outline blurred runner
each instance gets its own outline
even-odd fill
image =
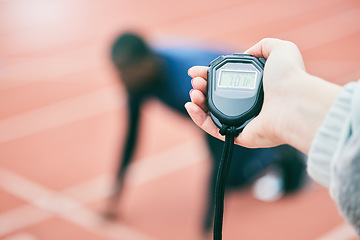
[[[207,65],[219,55],[224,54],[217,51],[201,50],[193,48],[152,48],[138,35],[131,33],[124,33],[116,39],[112,47],[111,58],[128,93],[128,120],[127,137],[123,153],[119,160],[119,165],[116,175],[116,180],[114,184],[113,195],[110,199],[105,215],[108,219],[117,217],[116,208],[119,200],[127,169],[132,159],[136,146],[140,113],[140,109],[149,98],[156,98],[166,105],[184,116],[189,117],[183,105],[190,100],[189,93],[192,88],[187,72],[190,67],[196,65]],[[302,184],[304,175],[304,163],[303,156],[296,150],[289,146],[281,146],[276,148],[262,149],[251,149],[235,146],[232,164],[229,174],[227,186],[234,188],[246,186],[262,174],[267,173],[255,186],[254,191],[256,198],[267,201],[276,200],[285,193],[289,193],[299,189]],[[209,193],[206,212],[203,223],[203,231],[205,235],[212,229],[214,195],[216,178],[223,147],[223,142],[204,133],[211,154],[212,168],[209,184]]]

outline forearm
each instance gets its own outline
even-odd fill
[[[121,163],[118,170],[118,175],[119,177],[123,177],[123,173],[125,172],[127,168],[130,163],[134,153],[136,145],[138,132],[138,124],[140,116],[140,106],[141,102],[139,99],[135,97],[130,95],[128,101],[129,105],[128,106],[128,125],[126,138],[125,145],[120,161]]]

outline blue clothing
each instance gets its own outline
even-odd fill
[[[165,81],[161,85],[157,87],[153,93],[153,95],[160,99],[164,103],[170,107],[182,113],[187,114],[183,104],[190,101],[189,92],[192,88],[191,83],[191,79],[187,73],[189,68],[196,65],[201,65],[206,66],[222,53],[195,49],[158,49],[154,52],[159,55],[163,63],[166,70],[165,75]]]

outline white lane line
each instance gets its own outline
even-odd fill
[[[96,234],[105,236],[111,239],[124,239],[145,240],[154,240],[154,238],[150,237],[127,225],[113,222],[105,222],[103,218],[99,214],[95,213],[84,207],[80,207],[66,213],[62,212],[61,216],[71,222],[83,227],[89,231],[96,233]]]
[[[7,237],[2,240],[35,240],[39,239],[32,234],[25,232],[20,232],[22,233],[17,233],[13,235]]]
[[[210,158],[206,144],[203,138],[199,138],[188,142],[183,143],[151,157],[144,158],[130,164],[128,168],[126,179],[126,184],[132,187],[137,187],[143,184],[145,184],[162,177],[204,161]],[[62,194],[84,203],[89,203],[104,199],[111,195],[112,186],[115,176],[110,174],[104,174],[70,187],[60,192],[63,193]]]
[[[227,19],[232,20],[233,16],[241,12],[243,18],[250,17],[256,9],[270,6],[272,10],[272,14],[270,14],[265,17],[252,18],[252,21],[247,21],[246,24],[237,24],[235,28],[236,32],[243,31],[248,29],[271,24],[275,21],[281,20],[285,21],[289,21],[288,17],[294,17],[294,16],[303,18],[309,12],[316,10],[322,11],[321,9],[334,3],[342,1],[340,0],[329,0],[323,1],[312,1],[311,4],[304,4],[303,2],[277,1],[271,1],[271,5],[269,5],[270,1],[248,1],[244,4],[240,4],[234,7],[221,10],[216,12],[217,18]],[[186,33],[187,35],[191,34],[194,36],[198,36],[198,42],[200,45],[205,42],[224,35],[231,35],[234,31],[234,27],[231,25],[224,25],[223,22],[219,21],[219,26],[216,26],[218,31],[211,31],[198,33],[198,29],[206,22],[213,18],[214,13],[209,13],[186,19],[182,21],[163,25],[157,28],[162,32],[169,32],[175,34],[179,34],[174,31],[182,31],[182,29],[187,29]],[[287,12],[283,10],[287,8]],[[194,26],[191,28],[187,27],[189,26]]]
[[[42,210],[34,206],[30,205],[26,205],[8,211],[0,215],[0,237],[17,230],[28,227],[43,221],[51,217],[53,214]]]
[[[57,192],[51,190],[41,185],[5,169],[0,168],[0,188],[10,193],[31,203],[33,206],[27,206],[24,208],[15,209],[0,215],[1,232],[0,236],[22,228],[22,227],[27,226],[41,222],[52,216],[59,216],[71,222],[81,226],[87,230],[100,236],[112,239],[125,239],[149,240],[153,239],[124,224],[113,223],[109,223],[109,231],[104,231],[103,220],[99,215],[82,206],[82,203],[73,200]],[[40,215],[34,212],[34,206],[46,211],[48,215]],[[29,212],[34,216],[28,218],[26,214]],[[10,223],[6,224],[8,218],[13,219]],[[21,214],[17,213],[18,210]]]
[[[357,239],[357,236],[355,232],[351,227],[349,224],[345,223],[342,224],[336,227],[329,232],[318,238],[315,239],[317,240],[350,240]]]
[[[194,139],[194,140],[184,143],[152,157],[136,162],[130,165],[128,171],[128,176],[126,180],[128,184],[134,186],[138,186],[179,170],[203,161],[210,158],[208,151],[205,141],[202,139]]]
[[[6,142],[42,131],[50,129],[88,118],[94,116],[118,109],[124,106],[125,100],[120,88],[117,86],[106,88],[59,102],[48,106],[0,120],[0,143]]]
[[[110,195],[112,176],[105,174],[66,189],[60,193],[51,190],[41,185],[0,167],[0,188],[14,195],[31,203],[34,206],[27,206],[25,208],[45,210],[47,215],[38,214],[28,218],[26,212],[20,208],[0,215],[0,226],[3,226],[0,236],[30,225],[36,224],[45,220],[55,215],[60,216],[97,234],[101,235],[105,235],[111,239],[128,236],[126,239],[142,239],[146,240],[151,238],[125,225],[114,223],[110,223],[102,224],[103,220],[99,215],[84,207],[83,204],[92,202],[103,199]],[[207,148],[203,139],[194,139],[157,155],[133,163],[129,168],[129,174],[127,180],[127,184],[136,187],[190,166],[205,160],[208,156]],[[9,218],[8,216],[13,216],[13,224],[10,226],[1,224]],[[16,220],[21,218],[23,222],[17,224]]]
[[[31,181],[21,176],[10,171],[0,167],[0,188],[24,200],[35,204],[33,205],[39,205],[36,202],[40,199],[44,199],[49,198],[52,194],[48,189],[41,185]]]
[[[41,57],[34,57],[30,59],[24,58],[24,62],[17,63],[13,64],[3,61],[1,74],[0,77],[1,80],[0,91],[35,83],[37,82],[52,81],[59,81],[65,76],[82,72],[91,71],[96,69],[103,70],[110,66],[110,61],[106,61],[103,51],[103,44],[91,44],[93,45],[86,46],[57,54]],[[87,78],[78,78],[78,80],[84,81]],[[43,69],[45,65],[47,69]]]
[[[299,47],[303,51],[309,50],[320,46],[340,39],[346,36],[356,33],[360,32],[360,26],[353,23],[360,22],[360,8],[355,8],[348,11],[322,19],[316,22],[311,23],[298,28],[293,29],[276,35],[277,38],[290,40],[295,42]],[[310,34],[318,34],[315,36],[308,35]],[[308,36],[306,39],[304,36]],[[300,39],[302,41],[296,41]]]
[[[57,80],[62,76],[96,68],[110,66],[110,61],[104,53],[107,49],[101,44],[96,43],[76,49],[71,49],[61,53],[43,57],[28,59],[24,59],[24,62],[3,66],[2,82],[0,86],[0,90],[3,90],[26,85],[33,82]],[[310,11],[321,8],[339,1],[340,0],[330,0],[326,1],[316,1],[312,4],[303,5],[281,14],[274,14],[272,17],[276,20],[296,15],[303,15]],[[171,44],[176,46],[183,45],[195,45],[194,40],[182,38],[179,42],[177,38],[165,36],[160,37],[155,36],[153,40],[153,45],[161,46],[165,44],[167,45]],[[260,19],[260,22],[255,22],[245,26],[242,28],[251,27],[254,25],[264,24]],[[44,71],[38,71],[45,65],[49,68]],[[227,9],[224,13],[225,15],[229,15],[227,12],[232,10]],[[249,6],[249,9],[254,8],[254,6]],[[243,4],[241,8],[244,8]],[[203,40],[201,46],[203,46]]]
[[[111,195],[111,187],[114,180],[114,176],[110,174],[102,174],[94,178],[75,185],[67,188],[60,193],[67,196],[77,201],[84,203],[88,203],[95,202],[99,200],[107,198]]]

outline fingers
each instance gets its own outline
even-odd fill
[[[263,136],[261,135],[261,131],[259,128],[260,125],[256,122],[260,120],[259,119],[258,117],[254,119],[244,128],[244,129],[235,140],[235,143],[242,146],[249,148],[269,147],[273,144],[267,142],[267,139]]]
[[[267,59],[272,51],[273,51],[277,48],[288,46],[292,45],[292,48],[294,45],[297,49],[296,45],[291,42],[278,39],[270,38],[264,38],[256,44],[244,52],[247,54],[250,54],[256,57],[261,57]]]
[[[201,91],[194,89],[191,91],[190,92],[190,97],[192,102],[200,107],[204,112],[208,112],[208,110],[206,102],[206,98],[204,94]]]
[[[207,94],[207,81],[200,77],[197,77],[191,80],[193,81],[191,82],[194,89],[196,89],[200,91],[206,96]]]
[[[195,67],[191,67],[188,71],[189,76],[193,78],[200,77],[204,79],[205,81],[207,78],[207,73],[208,67],[202,66],[193,66]]]
[[[215,137],[221,140],[222,140],[226,139],[221,135],[220,136],[219,130],[213,122],[210,117],[207,113],[203,111],[203,109],[199,107],[199,106],[192,102],[185,103],[185,107],[190,116],[195,123],[197,125],[201,128],[206,132]]]
[[[297,46],[293,42],[270,38],[263,39],[252,47],[245,51],[245,53],[250,54],[256,57],[268,59],[270,55],[274,55],[274,58],[278,60],[281,59],[283,62],[288,64],[293,63],[298,66],[303,70],[305,70],[305,66],[303,61],[302,56]]]
[[[194,89],[190,91],[190,93],[191,101],[197,105],[205,112],[209,111],[208,110],[206,103],[207,87],[207,82],[204,78],[205,74],[207,78],[207,67],[196,66],[189,69],[189,75],[193,77],[194,77],[191,82]]]
[[[222,140],[224,140],[224,137],[220,135],[219,130],[213,122],[208,114],[208,110],[206,102],[207,88],[207,73],[208,67],[198,66],[191,67],[188,72],[189,76],[193,77],[192,84],[194,89],[190,91],[190,97],[192,102],[185,103],[185,107],[193,121],[201,128],[206,132],[213,136]]]

